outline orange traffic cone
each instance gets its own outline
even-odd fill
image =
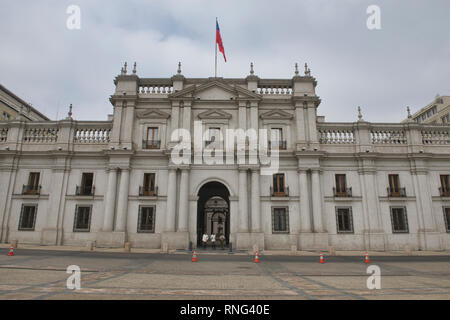
[[[193,251],[192,262],[197,262],[196,251],[196,250]]]
[[[326,263],[324,261],[324,257],[322,253],[320,253],[320,258],[319,263],[324,264],[322,263]]]
[[[14,256],[14,250],[12,244],[10,247],[10,252],[9,250],[8,256]]]
[[[259,263],[259,260],[258,253],[256,250],[255,258],[254,259],[254,263]]]
[[[367,263],[370,263],[370,261],[369,257],[368,252],[366,252],[365,257],[365,261],[363,262]]]

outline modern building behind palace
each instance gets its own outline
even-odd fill
[[[441,123],[427,124],[410,116],[403,123],[371,123],[364,120],[361,114],[345,123],[329,123],[316,114],[321,101],[315,93],[316,81],[308,68],[288,79],[262,79],[251,72],[246,78],[184,78],[180,65],[177,74],[169,78],[140,78],[134,69],[129,74],[125,66],[115,80],[116,90],[110,98],[114,111],[108,121],[75,121],[70,110],[66,119],[54,122],[44,118],[28,120],[23,110],[17,108],[18,118],[0,122],[0,236],[3,243],[14,241],[46,245],[84,245],[90,240],[103,247],[121,247],[128,241],[134,247],[182,249],[199,245],[203,234],[224,235],[227,243],[238,249],[273,249],[326,250],[330,245],[339,250],[403,250],[406,246],[413,250],[450,250],[450,126]],[[197,163],[178,165],[172,162],[171,150],[179,142],[170,140],[175,129],[184,128],[194,134],[195,121],[201,121],[207,139],[193,148],[192,155],[204,148],[218,152],[224,148],[224,132],[228,129],[268,129],[269,148],[279,148],[279,171],[272,175],[261,175],[262,164],[215,164]]]

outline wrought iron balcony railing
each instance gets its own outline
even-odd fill
[[[287,142],[286,140],[280,141],[273,141],[269,140],[268,143],[268,148],[270,149],[278,147],[279,150],[286,150],[287,148]]]
[[[388,187],[387,190],[388,197],[406,197],[406,189],[404,188],[392,188]]]
[[[36,186],[34,185],[23,185],[22,192],[23,195],[40,195],[41,189],[41,185]]]
[[[440,196],[443,197],[450,197],[450,189],[449,187],[443,188],[445,187],[441,187],[439,188]]]
[[[93,196],[95,193],[95,186],[78,186],[77,184],[75,194],[79,196]]]
[[[333,189],[333,193],[334,197],[352,197],[352,190],[351,186],[350,188],[336,189],[334,186]]]
[[[288,197],[289,195],[289,187],[287,186],[285,186],[283,191],[275,190],[271,185],[270,189],[270,193],[271,197]]]
[[[161,141],[159,140],[143,140],[142,147],[142,149],[160,149],[161,145]]]
[[[158,186],[155,186],[154,190],[149,187],[140,186],[139,189],[139,196],[157,196],[158,194]]]

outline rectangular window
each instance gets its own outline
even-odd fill
[[[444,217],[446,229],[446,232],[450,232],[450,207],[444,207]]]
[[[271,137],[270,144],[271,148],[274,147],[278,147],[278,149],[283,150],[287,149],[286,148],[286,143],[283,136],[283,132],[282,128],[271,128]]]
[[[450,197],[450,183],[449,185],[450,180],[450,176],[448,175],[440,175],[441,187],[441,196]]]
[[[288,208],[286,207],[278,207],[276,208],[272,208],[272,229],[273,233],[289,233],[288,214]]]
[[[153,233],[154,231],[155,210],[155,206],[140,206],[139,209],[138,225],[137,232],[142,232]]]
[[[345,195],[347,194],[346,179],[346,175],[344,174],[337,174],[335,175],[336,189],[336,195],[339,196]]]
[[[31,172],[29,175],[28,184],[26,187],[25,193],[30,194],[38,194],[39,192],[39,183],[40,173],[38,172]]]
[[[82,173],[81,187],[80,194],[81,195],[89,195],[93,194],[93,173]]]
[[[405,188],[401,188],[400,186],[399,175],[397,174],[389,174],[388,177],[389,182],[388,195],[390,197],[406,197],[406,193]]]
[[[37,205],[28,205],[23,204],[20,217],[18,230],[29,231],[34,231],[37,208]]]
[[[391,207],[391,220],[393,233],[407,233],[409,232],[408,225],[407,216],[405,207]]]
[[[76,206],[74,223],[74,227],[73,231],[76,232],[89,232],[90,228],[91,214],[91,210],[92,206]]]
[[[337,207],[336,210],[337,228],[337,232],[340,233],[353,233],[352,208],[343,208]]]
[[[274,174],[273,177],[273,196],[283,196],[286,194],[285,191],[285,178],[284,174]]]
[[[155,173],[144,173],[144,177],[142,195],[145,196],[151,196],[155,195]]]
[[[209,141],[206,142],[206,146],[211,145],[215,147],[217,147],[219,146],[221,141],[220,134],[220,128],[218,127],[212,127],[208,129],[209,137]]]
[[[449,114],[446,115],[441,118],[443,124],[448,124],[450,122],[450,118]]]
[[[147,130],[147,135],[146,148],[149,149],[158,149],[160,148],[159,129],[155,127],[149,127]]]

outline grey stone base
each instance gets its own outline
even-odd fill
[[[189,247],[189,232],[164,232],[161,236],[161,248],[163,248],[165,243],[166,245],[167,243],[169,251],[170,250],[175,249],[188,249]]]
[[[364,235],[366,240],[366,246],[367,246],[366,250],[377,251],[384,251],[386,250],[385,245],[385,237],[383,233],[368,233]]]
[[[298,246],[299,250],[320,250],[324,251],[328,250],[328,233],[300,233],[298,236]]]
[[[55,228],[46,228],[41,231],[41,245],[57,245],[57,229]]]
[[[441,236],[439,233],[435,232],[419,232],[419,237],[423,239],[423,245],[421,245],[420,250],[425,250],[423,251],[430,250],[438,250],[436,251],[444,250],[445,247],[441,241]]]
[[[264,233],[261,232],[257,233],[244,233],[240,232],[242,233],[236,233],[235,236],[235,243],[233,244],[233,248],[237,250],[252,250],[256,247],[260,250],[264,250],[265,245],[264,244]]]
[[[96,244],[97,247],[119,248],[120,248],[124,247],[126,235],[125,232],[103,232],[103,231],[97,233],[97,237]]]

